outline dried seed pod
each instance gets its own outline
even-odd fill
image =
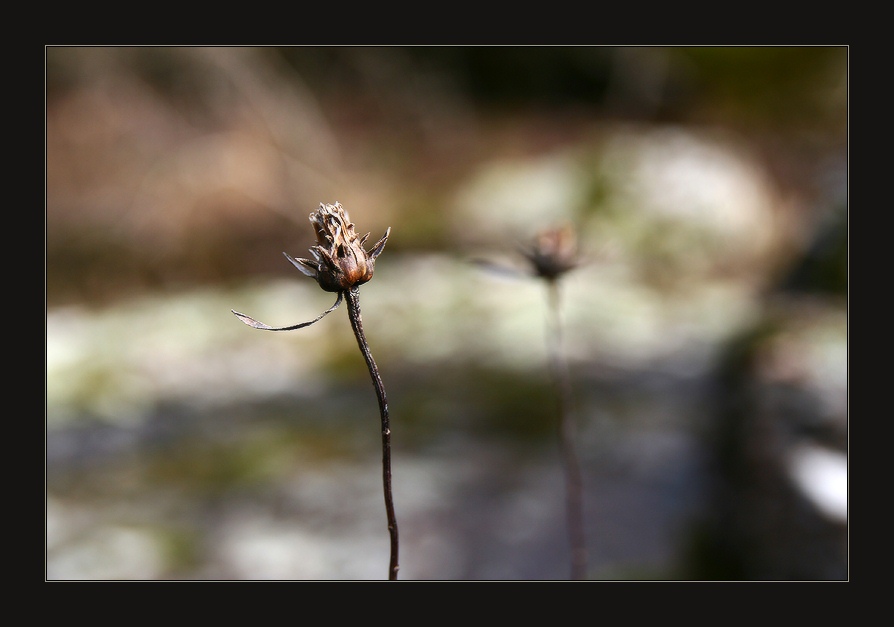
[[[531,264],[536,275],[551,281],[578,266],[580,262],[575,233],[569,225],[558,228],[544,230],[537,234],[532,245],[521,251]]]
[[[333,292],[341,292],[369,281],[373,276],[375,259],[382,251],[390,234],[390,226],[382,238],[368,251],[362,248],[370,233],[361,237],[357,235],[347,213],[338,201],[333,205],[321,203],[319,209],[309,216],[316,233],[317,243],[309,249],[313,259],[294,258],[284,252],[286,258],[304,274],[315,279],[323,290]]]
[[[316,280],[324,290],[339,294],[334,304],[312,321],[284,327],[273,327],[241,313],[231,310],[242,322],[256,329],[276,331],[286,331],[302,328],[313,324],[338,307],[345,298],[360,285],[370,280],[373,275],[375,259],[382,251],[390,233],[390,226],[384,236],[368,252],[362,247],[370,233],[358,238],[348,214],[337,201],[333,206],[321,203],[319,209],[309,216],[316,233],[318,243],[310,249],[313,260],[293,257],[284,252],[285,257],[302,273]]]

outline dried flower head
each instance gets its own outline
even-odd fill
[[[333,205],[321,203],[319,209],[310,215],[310,220],[316,232],[317,244],[309,249],[314,260],[292,257],[284,252],[285,257],[304,274],[315,279],[324,290],[332,292],[341,292],[369,281],[373,276],[375,260],[382,251],[390,234],[390,226],[382,238],[368,251],[362,247],[370,234],[359,237],[356,233],[347,213],[338,201]]]
[[[383,249],[390,234],[390,226],[384,235],[368,252],[362,247],[370,234],[358,237],[348,215],[338,201],[331,205],[321,203],[319,209],[309,216],[316,233],[318,243],[310,248],[313,260],[293,257],[283,252],[286,258],[304,274],[315,279],[324,290],[338,293],[337,299],[333,305],[313,320],[285,327],[273,327],[236,311],[231,310],[242,322],[256,329],[279,331],[293,330],[312,325],[337,308],[345,297],[372,278],[376,259]]]
[[[572,228],[567,225],[561,227],[543,230],[537,234],[532,244],[521,251],[531,264],[536,275],[551,281],[578,266],[580,262],[575,234]]]

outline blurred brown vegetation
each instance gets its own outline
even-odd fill
[[[729,129],[747,138],[784,194],[798,195],[792,210],[808,211],[829,197],[827,178],[846,146],[846,48],[361,47],[223,48],[49,48],[47,52],[47,291],[49,303],[111,298],[137,291],[289,272],[267,249],[281,247],[283,232],[299,238],[308,212],[322,201],[340,200],[377,232],[392,223],[401,225],[393,246],[408,249],[457,250],[469,232],[448,229],[452,190],[482,162],[541,154],[592,140],[621,124],[676,125]]]

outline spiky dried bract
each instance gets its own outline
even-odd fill
[[[577,242],[575,234],[571,227],[566,225],[558,228],[546,229],[538,233],[530,247],[522,250],[522,254],[529,260],[536,275],[549,280],[553,280],[578,266],[580,262],[578,254]]]
[[[385,235],[368,251],[362,247],[369,235],[358,236],[346,212],[338,201],[333,204],[320,204],[320,208],[309,216],[316,233],[317,243],[309,249],[313,259],[294,258],[286,254],[290,262],[304,274],[315,279],[323,290],[333,292],[341,292],[368,282],[373,276],[375,261],[384,248],[390,233],[390,226],[386,231]]]

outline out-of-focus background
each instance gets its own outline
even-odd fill
[[[490,270],[477,260],[525,270],[517,249],[544,228],[567,223],[575,229],[585,263],[561,281],[565,349],[573,384],[591,580],[847,580],[847,144],[848,64],[847,47],[48,47],[46,54],[46,579],[386,579],[389,545],[382,492],[379,417],[372,386],[343,307],[311,327],[288,333],[259,332],[237,321],[232,308],[279,327],[314,318],[335,300],[284,260],[282,251],[304,258],[315,239],[307,216],[322,203],[341,202],[371,242],[393,229],[372,281],[361,289],[364,324],[390,400],[395,507],[400,530],[401,580],[555,580],[570,576],[553,388],[546,369],[546,286],[532,276]]]

